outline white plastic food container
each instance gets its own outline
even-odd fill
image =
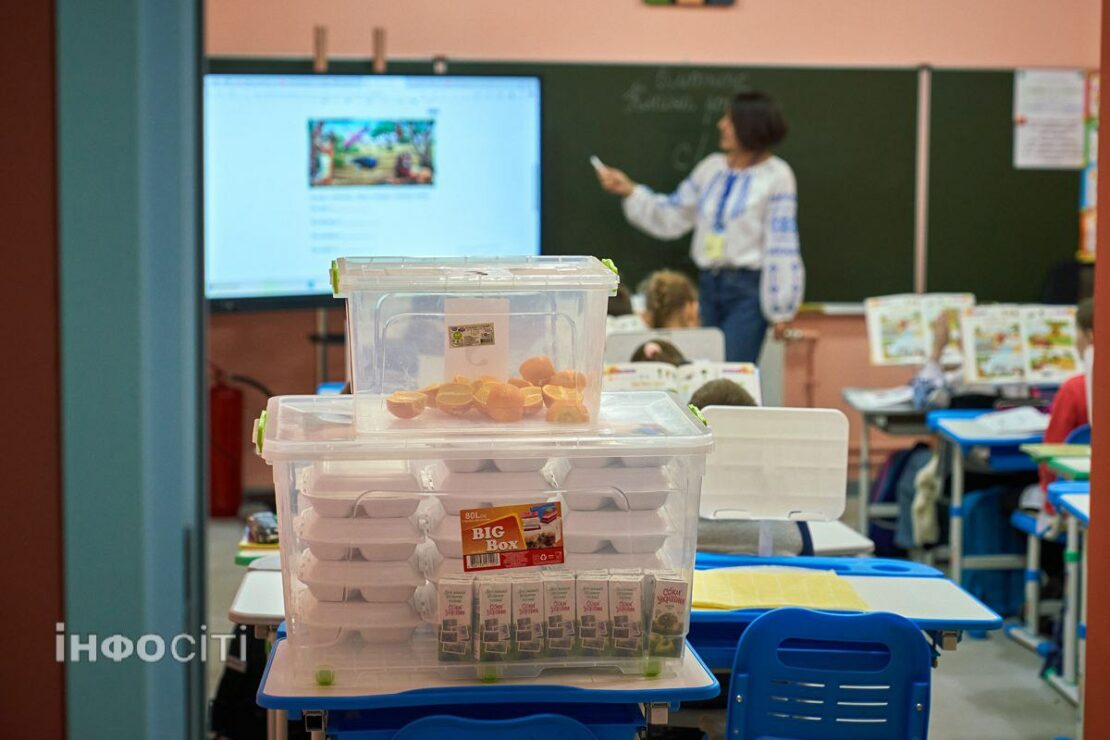
[[[637,511],[613,511],[570,512],[565,516],[564,535],[566,549],[573,553],[597,553],[608,548],[618,553],[627,554],[655,553],[663,546],[667,538],[675,532],[663,510]]]
[[[399,603],[411,599],[416,589],[424,583],[425,577],[414,560],[394,561],[334,561],[322,560],[306,550],[302,554],[297,573],[299,580],[305,584],[317,600],[331,602],[360,599],[367,602]]]
[[[619,284],[615,270],[593,257],[544,256],[476,258],[349,257],[333,262],[332,282],[335,295],[347,299],[351,378],[359,433],[387,429],[481,431],[485,428],[526,429],[592,425],[597,420],[608,300]],[[395,392],[410,393],[459,380],[475,384],[484,378],[503,383],[518,377],[540,387],[553,378],[581,391],[581,399],[571,398],[582,411],[549,415],[547,406],[523,418],[509,409],[505,415],[485,413],[480,403],[441,407],[430,391],[422,400],[400,395],[392,405],[386,400]]]
[[[563,563],[553,565],[480,571],[473,592],[489,594],[477,586],[482,579],[512,578],[554,571],[570,575],[598,569],[673,570],[692,583],[701,482],[712,439],[703,423],[661,391],[602,394],[597,424],[590,428],[554,427],[485,427],[486,434],[474,430],[356,433],[352,396],[293,396],[272,398],[255,432],[261,456],[272,465],[277,499],[289,648],[295,682],[309,688],[324,673],[335,686],[370,688],[382,673],[401,670],[454,678],[535,676],[547,669],[601,667],[634,673],[672,670],[680,658],[580,653],[528,643],[518,654],[512,644],[496,665],[479,660],[478,653],[463,661],[443,662],[427,594],[434,596],[444,574],[465,577],[461,553],[460,509],[562,503]],[[416,484],[402,475],[387,483],[376,479],[375,494],[425,497],[413,516],[373,518],[353,509],[348,516],[321,516],[315,482],[330,476],[371,477],[387,469],[415,472]],[[507,472],[493,462],[472,473],[454,472],[446,460],[523,461]],[[601,508],[582,512],[569,502],[600,494],[609,497]],[[467,619],[452,625],[452,635],[482,636]],[[652,459],[659,464],[630,469],[619,461],[624,456]],[[651,503],[643,509],[618,507],[613,500]],[[606,459],[605,467],[588,467],[591,459]],[[570,458],[588,463],[572,468]]]
[[[296,516],[294,530],[296,537],[320,560],[347,560],[357,552],[364,560],[403,561],[411,557],[417,545],[424,539],[415,522],[405,518],[322,518],[313,508],[307,507]]]
[[[307,640],[314,645],[333,643],[357,633],[364,643],[390,643],[410,640],[414,631],[422,622],[422,618],[410,603],[325,602],[316,600],[311,594],[301,593],[303,607],[300,621]]]
[[[664,506],[671,491],[622,491],[612,488],[602,488],[598,489],[564,490],[560,495],[569,510],[588,511],[611,509],[639,511],[657,509]]]

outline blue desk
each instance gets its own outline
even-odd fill
[[[842,392],[843,400],[861,415],[859,458],[857,482],[859,495],[858,532],[867,537],[870,517],[892,518],[897,516],[897,506],[889,503],[871,503],[870,450],[870,431],[873,427],[889,435],[900,436],[926,436],[930,431],[925,424],[925,412],[908,401],[894,405],[877,408],[866,403],[866,396],[871,390],[856,388],[845,388]]]
[[[994,434],[975,422],[978,417],[988,412],[984,410],[948,410],[930,412],[927,416],[927,425],[949,444],[952,452],[952,484],[950,509],[949,556],[949,575],[957,583],[962,583],[963,569],[994,570],[1007,570],[1022,569],[1025,564],[1021,556],[984,556],[964,557],[963,504],[965,473],[968,468],[982,472],[1003,473],[1034,471],[1038,467],[1031,458],[1020,450],[1021,445],[1042,442],[1043,435],[1018,434],[1008,435]]]
[[[392,738],[404,725],[432,716],[448,716],[511,722],[542,714],[572,717],[593,730],[599,738],[634,737],[636,726],[665,722],[668,708],[681,702],[709,699],[718,695],[721,687],[698,655],[688,647],[681,667],[674,676],[648,678],[601,672],[573,674],[554,672],[536,678],[493,683],[439,679],[433,675],[384,673],[372,680],[372,687],[345,688],[337,686],[309,689],[292,685],[292,657],[283,638],[277,641],[272,651],[256,698],[259,705],[269,710],[279,710],[294,718],[303,717],[321,730],[312,737],[340,737],[348,735],[364,740]]]
[[[850,582],[859,595],[876,611],[887,611],[905,616],[930,635],[935,644],[945,649],[955,649],[961,632],[969,630],[992,630],[1002,627],[1001,617],[929,566],[914,562],[864,558],[759,558],[751,556],[728,556],[699,554],[696,567],[700,570],[716,567],[770,566],[805,567],[835,571]],[[713,670],[728,670],[732,665],[738,639],[747,625],[766,610],[696,610],[692,612],[688,641]]]
[[[1061,675],[1048,677],[1049,682],[1062,694],[1072,702],[1078,704],[1080,699],[1079,686],[1085,673],[1085,651],[1088,565],[1087,560],[1087,549],[1080,528],[1088,529],[1090,525],[1090,507],[1089,482],[1055,481],[1048,486],[1048,498],[1055,508],[1065,515],[1067,523],[1067,541],[1065,553],[1065,604],[1063,638],[1063,662]]]

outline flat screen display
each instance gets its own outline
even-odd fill
[[[216,300],[330,295],[327,270],[331,260],[340,256],[492,256],[540,253],[540,80],[535,77],[208,74],[204,82],[204,208],[206,296]]]

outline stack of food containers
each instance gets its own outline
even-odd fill
[[[600,394],[606,299],[617,283],[613,272],[593,258],[540,258],[478,261],[343,259],[332,270],[337,292],[348,297],[353,396],[273,397],[258,426],[256,439],[262,456],[273,466],[278,503],[288,637],[296,681],[315,684],[369,685],[385,671],[432,671],[456,677],[532,676],[549,667],[615,667],[628,673],[670,672],[682,657],[688,621],[701,480],[712,438],[700,422],[663,392]]]

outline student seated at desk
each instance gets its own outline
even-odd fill
[[[759,541],[761,522],[745,520],[719,520],[699,518],[698,529],[698,550],[704,552],[738,554],[759,554]],[[774,556],[813,555],[813,545],[808,526],[805,522],[771,521],[766,524],[772,539]],[[709,381],[700,387],[691,398],[691,405],[699,409],[709,406],[756,406],[754,399],[746,390],[732,380],[724,378]]]
[[[618,331],[637,331],[645,328],[642,318],[634,311],[631,294],[625,286],[619,285],[616,294],[608,299],[607,321],[606,332],[610,333]]]
[[[914,405],[920,409],[957,408],[991,408],[998,399],[998,390],[988,386],[966,386],[962,383],[963,369],[961,364],[945,367],[942,363],[943,350],[950,343],[952,318],[949,312],[939,315],[933,325],[933,348],[931,357],[917,372],[911,382],[914,393],[913,398]]]
[[[646,342],[636,349],[629,362],[661,362],[670,364],[677,367],[690,363],[676,346],[667,341],[659,339]]]
[[[1044,443],[1049,444],[1064,443],[1069,435],[1076,429],[1089,423],[1088,394],[1086,373],[1080,373],[1066,380],[1060,387],[1054,399],[1051,409],[1049,423],[1044,434]],[[1081,357],[1087,358],[1093,350],[1094,330],[1094,305],[1092,299],[1086,299],[1079,304],[1076,314],[1077,332],[1077,348]],[[1055,480],[1055,475],[1042,463],[1039,473],[1042,493],[1046,493],[1048,484]],[[1044,497],[1042,506],[1050,512],[1052,507]]]
[[[679,329],[700,327],[698,293],[691,280],[684,274],[670,270],[661,270],[652,274],[648,279],[645,291],[646,304],[643,318],[646,325],[654,329]]]

